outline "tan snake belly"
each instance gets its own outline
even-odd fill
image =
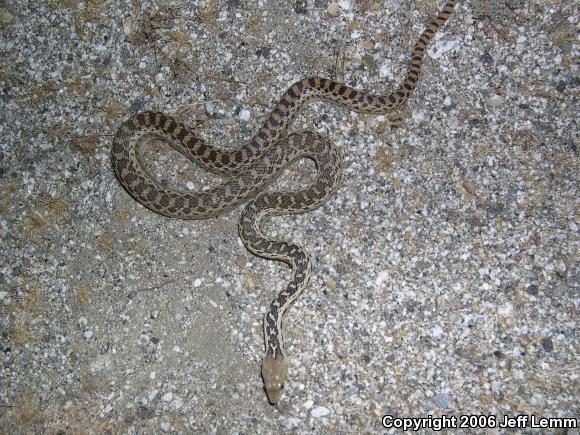
[[[366,94],[344,85],[327,79],[313,77],[296,82],[284,94],[254,138],[248,143],[228,152],[223,152],[207,144],[170,117],[161,113],[145,112],[135,115],[121,125],[114,138],[111,155],[113,168],[123,187],[139,202],[153,211],[166,216],[183,219],[206,219],[220,214],[250,200],[242,212],[239,224],[239,234],[247,249],[259,256],[287,263],[292,269],[292,278],[287,287],[272,301],[264,320],[264,330],[266,353],[262,365],[262,375],[269,402],[275,405],[280,398],[287,379],[288,364],[284,351],[282,335],[282,320],[285,311],[304,289],[311,274],[311,263],[309,255],[302,247],[285,241],[273,240],[261,233],[260,224],[267,216],[305,212],[320,207],[338,187],[340,175],[340,156],[333,144],[320,135],[310,132],[287,134],[288,129],[300,108],[309,100],[316,99],[334,103],[361,113],[386,114],[398,108],[408,99],[416,84],[425,50],[438,28],[446,21],[456,4],[456,0],[448,0],[439,14],[432,20],[415,45],[407,76],[396,92],[387,96]],[[186,193],[160,186],[145,168],[139,148],[144,141],[152,138],[167,141],[177,150],[208,171],[228,177],[223,183],[202,192]],[[263,192],[289,164],[303,158],[309,158],[315,161],[317,168],[317,177],[313,184],[303,190],[288,192]]]

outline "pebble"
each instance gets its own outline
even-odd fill
[[[453,404],[452,400],[449,394],[443,393],[434,395],[432,399],[439,408],[443,409],[452,408]]]
[[[330,17],[336,17],[340,15],[340,9],[337,3],[335,2],[330,2],[327,7],[326,11],[326,15]]]
[[[295,417],[289,417],[291,418],[286,418],[282,420],[281,425],[287,429],[291,429],[295,428],[300,427],[302,423],[302,419]]]
[[[497,311],[499,316],[506,317],[512,317],[514,309],[512,304],[508,302],[504,304],[500,306],[499,306]]]
[[[337,5],[342,9],[346,11],[349,11],[352,7],[352,0],[338,0]]]
[[[490,107],[499,107],[503,105],[504,103],[504,98],[501,96],[496,94],[492,94],[488,99],[487,102]]]
[[[251,115],[250,111],[246,109],[242,109],[239,113],[239,118],[242,120],[247,121],[249,120]]]
[[[322,417],[327,415],[330,414],[331,411],[327,408],[323,406],[319,406],[312,409],[311,408],[310,414],[314,417]]]
[[[436,326],[432,328],[431,334],[433,338],[440,338],[443,334],[443,330],[440,326]]]

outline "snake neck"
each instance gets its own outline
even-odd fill
[[[302,292],[308,283],[312,268],[309,255],[300,247],[287,243],[290,250],[293,251],[293,257],[287,258],[292,268],[292,278],[285,290],[279,293],[276,298],[272,300],[269,309],[264,318],[264,332],[266,348],[266,355],[276,359],[281,358],[285,358],[282,325],[282,320],[287,309]]]

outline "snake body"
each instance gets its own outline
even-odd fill
[[[307,101],[315,99],[334,103],[360,113],[388,114],[406,102],[416,85],[426,47],[451,13],[457,0],[448,0],[442,9],[421,34],[414,48],[407,75],[397,91],[387,96],[367,94],[328,79],[313,77],[297,81],[285,92],[253,139],[248,143],[228,152],[220,151],[197,137],[184,126],[163,113],[145,112],[132,116],[120,126],[113,141],[111,156],[113,169],[124,188],[140,203],[155,212],[170,217],[184,219],[205,219],[219,215],[249,201],[241,214],[239,225],[239,235],[247,249],[259,256],[287,263],[292,269],[292,277],[288,285],[271,303],[264,320],[264,332],[266,353],[262,363],[262,375],[269,402],[275,405],[279,400],[287,379],[288,363],[284,351],[282,332],[282,320],[285,311],[304,289],[311,274],[311,263],[309,255],[302,247],[285,241],[273,240],[263,234],[259,226],[267,216],[307,212],[320,207],[338,187],[341,171],[340,153],[327,139],[313,132],[288,133],[288,129],[299,110]],[[167,141],[178,151],[209,172],[227,177],[225,181],[203,192],[187,193],[161,186],[146,170],[141,153],[141,145],[152,138]],[[263,192],[289,165],[302,158],[314,159],[317,167],[317,177],[313,184],[302,190],[289,192]]]

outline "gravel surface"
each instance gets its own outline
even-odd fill
[[[256,258],[246,251],[237,236],[238,209],[210,221],[174,221],[144,209],[121,188],[110,167],[111,138],[122,121],[143,109],[171,113],[218,147],[231,148],[250,139],[279,96],[296,80],[319,74],[365,90],[387,93],[402,80],[413,44],[438,6],[435,0],[271,0],[144,1],[0,1],[1,93],[0,110],[1,345],[0,424],[4,433],[169,433],[378,432],[384,415],[415,418],[483,414],[487,424],[524,414],[548,418],[578,418],[578,127],[578,3],[531,0],[512,10],[507,2],[461,2],[431,48],[401,128],[391,129],[387,118],[359,115],[329,104],[313,103],[303,110],[292,128],[315,130],[329,137],[343,151],[345,171],[341,189],[322,209],[303,215],[270,220],[267,233],[302,243],[314,257],[315,271],[307,290],[288,313],[285,330],[290,369],[288,387],[278,407],[268,405],[259,372],[263,349],[262,318],[273,295],[284,287],[290,273],[284,265]],[[160,182],[195,191],[214,180],[163,143],[148,147],[146,155]],[[307,162],[290,167],[276,186],[285,189],[306,183],[314,168]]]

